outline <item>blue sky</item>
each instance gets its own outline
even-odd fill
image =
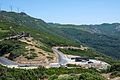
[[[17,7],[18,9],[19,7],[20,11],[23,11],[32,16],[38,18],[42,19],[47,22],[63,23],[70,24],[92,24],[109,23],[120,22],[120,0],[0,0],[0,4],[2,9],[5,10],[10,10],[9,6],[12,5],[13,5],[13,10],[16,11],[17,11]]]

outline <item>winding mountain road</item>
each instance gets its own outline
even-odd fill
[[[80,48],[78,47],[71,47],[73,46],[66,47],[62,47],[58,46],[56,47],[52,47],[53,52],[56,54],[57,58],[57,63],[62,66],[66,66],[66,64],[67,64],[71,63],[69,64],[75,63],[76,64],[85,65],[86,64],[87,66],[88,62],[89,61],[84,62],[77,62],[73,61],[65,55],[60,51],[59,52],[60,47],[62,49],[70,49],[68,48],[74,49],[76,49],[85,50],[89,48],[81,46]],[[13,61],[11,61],[2,57],[0,57],[0,64],[6,65],[6,66],[10,65],[14,65]],[[107,67],[108,64],[104,62],[92,59],[90,59],[88,60],[92,62],[97,66],[97,64],[101,64],[104,68],[108,68]],[[7,40],[10,39],[14,39],[23,37],[26,35],[22,34],[24,35],[19,35],[8,37],[5,38],[0,40],[1,41]],[[32,65],[37,66],[35,64],[25,64],[28,65],[29,68],[29,65]],[[22,65],[17,63],[18,67],[19,66]]]
[[[58,50],[60,47],[52,47],[53,52],[58,55],[58,60],[57,60],[59,64],[63,65],[67,65],[65,64],[67,63],[71,60],[65,56],[62,52]]]

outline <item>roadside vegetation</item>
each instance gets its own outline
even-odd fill
[[[106,73],[110,73],[110,76],[111,78],[120,77],[120,63],[118,62],[119,63],[115,63],[111,65],[111,66],[107,71],[106,69]]]
[[[88,69],[76,68],[72,69],[62,68],[53,68],[47,69],[43,67],[41,67],[37,69],[29,70],[15,69],[11,69],[4,67],[0,66],[0,72],[1,70],[0,75],[0,80],[19,80],[17,79],[22,80],[40,80],[38,79],[42,80],[46,79],[51,80],[92,80],[90,79],[95,80],[105,80],[105,78],[101,76],[98,72],[92,69]],[[60,75],[64,75],[63,76],[66,74],[69,76],[65,77],[63,77],[61,76],[60,78]]]

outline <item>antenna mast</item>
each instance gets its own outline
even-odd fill
[[[19,8],[17,8],[17,12],[19,13]]]
[[[13,6],[11,4],[10,9],[11,13],[13,10]]]
[[[12,0],[9,1],[11,1],[10,10],[12,13],[13,9],[13,5]]]
[[[2,7],[0,3],[0,11],[2,11]]]

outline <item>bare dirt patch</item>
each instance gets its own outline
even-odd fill
[[[55,55],[56,54],[50,53],[52,52],[47,52],[42,49],[41,49],[38,47],[37,47],[39,43],[36,42],[38,41],[34,41],[33,38],[23,38],[18,40],[20,40],[20,41],[25,43],[29,45],[25,47],[27,50],[25,53],[25,55],[22,55],[16,58],[15,61],[19,63],[26,64],[40,64],[44,66],[49,65],[47,64],[51,63],[58,61],[55,59],[57,59]],[[35,55],[37,56],[32,59],[27,59],[26,56],[30,56],[31,54],[32,53],[37,54]],[[42,46],[44,45],[42,44],[41,44]]]

